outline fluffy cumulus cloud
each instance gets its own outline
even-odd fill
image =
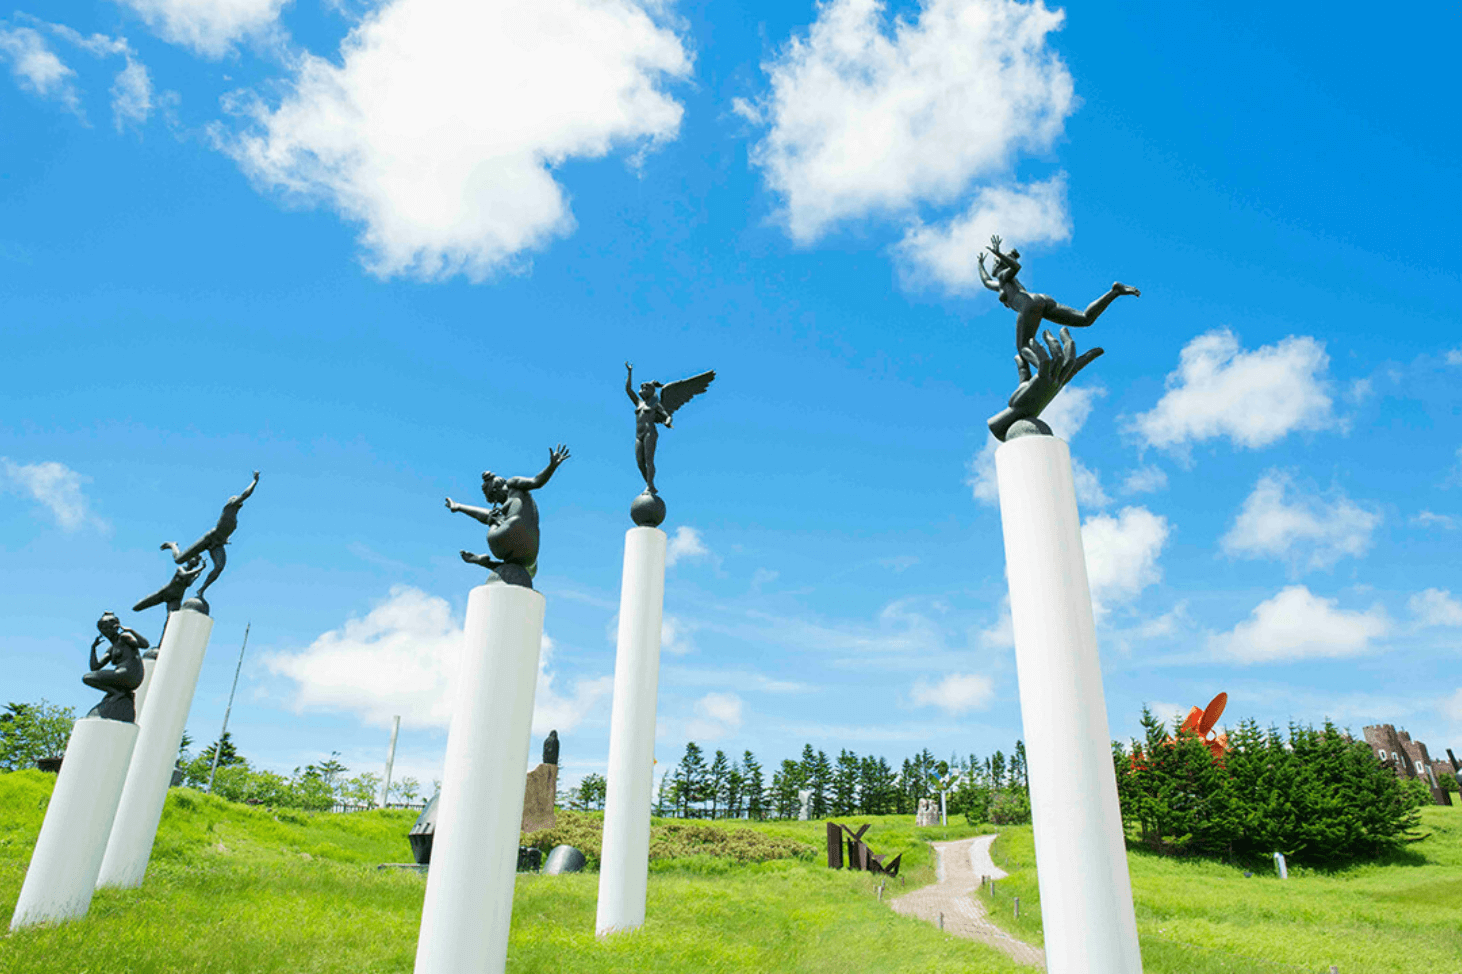
[[[1373,642],[1390,632],[1391,624],[1383,609],[1379,606],[1363,611],[1340,609],[1336,600],[1317,596],[1301,584],[1284,589],[1255,608],[1250,617],[1227,632],[1213,635],[1210,640],[1210,651],[1239,663],[1276,662],[1312,658],[1334,658],[1357,656],[1369,650]]]
[[[743,721],[743,701],[736,693],[714,692],[707,694],[696,701],[693,708],[694,714],[685,727],[686,736],[690,739],[711,741],[729,736],[739,729]]]
[[[274,653],[264,657],[265,668],[294,682],[293,704],[299,710],[330,710],[353,714],[370,725],[389,726],[395,714],[409,727],[446,729],[450,721],[463,644],[463,631],[445,600],[409,586],[395,586],[387,598],[365,615],[321,635],[303,651]],[[579,680],[571,691],[560,692],[551,664],[554,644],[545,636],[540,656],[533,726],[535,735],[556,728],[563,732],[577,726],[593,706],[613,689],[610,676]]]
[[[672,566],[683,560],[705,557],[710,555],[710,550],[705,544],[700,534],[695,528],[681,525],[667,543],[666,562],[667,566]]]
[[[1311,490],[1297,489],[1290,475],[1281,471],[1269,471],[1261,477],[1220,543],[1224,552],[1235,557],[1284,559],[1296,568],[1324,569],[1332,566],[1344,556],[1359,557],[1369,549],[1373,533],[1381,520],[1381,515],[1365,509],[1338,492],[1328,499]]]
[[[1237,445],[1251,449],[1266,447],[1295,431],[1323,429],[1335,424],[1327,374],[1329,360],[1322,343],[1308,336],[1290,336],[1277,343],[1248,351],[1240,346],[1238,337],[1229,329],[1218,329],[1196,337],[1182,349],[1178,368],[1166,378],[1167,391],[1152,410],[1136,417],[1136,429],[1148,445],[1180,453],[1193,443],[1226,436]]]
[[[43,508],[64,531],[75,531],[90,523],[101,527],[103,523],[92,514],[89,503],[83,492],[83,485],[88,479],[60,462],[49,461],[27,464],[17,463],[6,457],[0,457],[0,486],[29,497]]]
[[[738,111],[767,130],[750,155],[781,203],[781,217],[794,241],[808,245],[840,223],[876,214],[913,222],[901,251],[923,272],[953,288],[969,285],[972,258],[995,225],[1020,242],[1065,239],[1069,234],[1062,177],[1023,187],[1008,179],[1012,160],[1023,151],[1045,151],[1057,140],[1074,103],[1073,82],[1065,66],[1047,45],[1048,35],[1060,28],[1064,13],[1013,0],[927,0],[914,19],[889,17],[881,0],[823,0],[806,34],[794,36],[765,66],[770,88],[756,103],[738,102]],[[945,223],[926,227],[916,219],[920,205],[959,205],[964,212]]]
[[[10,25],[0,20],[0,59],[8,63],[13,76],[20,87],[45,98],[55,99],[74,111],[79,111],[79,94],[75,84],[75,73],[51,48],[45,36],[32,27]]]
[[[1432,588],[1412,596],[1408,601],[1408,608],[1419,625],[1430,627],[1462,627],[1462,603],[1448,591]]]
[[[1070,442],[1081,429],[1091,414],[1096,400],[1107,393],[1103,387],[1069,386],[1054,400],[1041,417],[1051,428],[1054,434]],[[1001,444],[990,436],[980,451],[970,462],[966,483],[971,487],[974,499],[991,506],[998,506],[999,499],[994,452]],[[1099,473],[1087,467],[1073,456],[1073,477],[1079,503],[1093,507],[1105,507],[1110,501],[1102,486]]]
[[[237,41],[249,36],[264,34],[273,28],[287,0],[115,0],[142,17],[151,29],[166,40],[186,47],[207,57],[217,58],[227,53]]]
[[[1135,494],[1158,492],[1167,488],[1168,480],[1166,472],[1159,467],[1151,465],[1145,465],[1129,472],[1124,480],[1122,488],[1124,493]]]
[[[1081,533],[1094,609],[1099,618],[1118,605],[1132,601],[1146,588],[1160,580],[1162,574],[1158,559],[1171,530],[1167,519],[1142,507],[1126,507],[1115,516],[1102,514],[1089,518],[1082,524]]]
[[[303,55],[278,106],[240,97],[233,107],[247,119],[242,133],[215,129],[216,138],[257,184],[299,199],[324,202],[361,227],[368,269],[382,276],[404,275],[437,281],[460,273],[473,280],[524,267],[525,255],[572,230],[575,220],[552,168],[571,158],[600,158],[615,148],[671,139],[677,133],[683,107],[660,88],[665,81],[689,75],[691,60],[678,36],[651,17],[662,6],[649,0],[484,0],[472,3],[443,3],[438,0],[389,0],[356,26],[343,43],[337,60]]]
[[[129,58],[124,68],[119,72],[111,89],[114,122],[119,132],[129,124],[142,124],[149,118],[153,109],[153,87],[146,67],[141,63]]]
[[[916,706],[936,706],[950,714],[958,714],[984,707],[993,698],[994,692],[993,680],[983,675],[953,673],[934,683],[923,679],[915,681],[910,698]]]

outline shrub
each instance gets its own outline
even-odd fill
[[[785,859],[814,859],[817,848],[794,839],[770,836],[750,828],[722,827],[679,821],[673,821],[651,826],[649,857],[651,861],[708,857],[739,864]],[[558,845],[571,845],[584,853],[590,869],[597,869],[601,859],[603,815],[559,809],[554,827],[525,834],[521,843],[541,849],[546,854]]]
[[[1028,792],[1022,789],[1008,789],[998,793],[989,804],[988,821],[997,825],[1017,825],[1030,823],[1031,810]]]

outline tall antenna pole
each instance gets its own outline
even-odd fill
[[[227,730],[228,723],[240,673],[251,625],[251,620],[247,625],[234,678],[220,736],[215,746],[215,751],[208,785],[207,793],[212,794],[215,778],[218,767],[222,746]]]
[[[394,718],[393,725],[385,768],[385,774],[381,792],[380,804],[382,808],[387,806],[391,785],[392,773],[401,717],[397,714]]]

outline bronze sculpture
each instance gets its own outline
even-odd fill
[[[96,624],[100,634],[92,642],[90,652],[90,671],[82,679],[86,685],[102,691],[107,695],[85,716],[131,722],[135,720],[135,691],[142,683],[144,672],[141,651],[150,647],[148,641],[136,631],[121,625],[117,616],[110,612],[105,612]],[[107,652],[99,659],[95,650],[104,638],[110,643]]]
[[[206,551],[213,566],[195,597],[201,604],[204,611],[208,608],[204,593],[219,576],[226,565],[225,547],[237,526],[237,515],[244,502],[251,496],[259,480],[259,471],[254,471],[252,481],[241,494],[230,497],[223,509],[215,526],[186,549],[180,550],[176,543],[166,542],[160,546],[160,550],[171,550],[177,564],[182,565]]]
[[[160,604],[166,604],[168,617],[181,608],[186,591],[205,569],[207,565],[202,556],[197,555],[176,569],[172,578],[167,585],[133,605],[133,612],[139,612]],[[159,639],[159,648],[166,631],[166,618],[163,631]],[[146,655],[156,658],[156,647]]]
[[[1078,372],[1104,352],[1098,347],[1078,356],[1068,328],[1090,326],[1118,296],[1140,296],[1139,289],[1118,282],[1081,312],[1061,304],[1048,295],[1029,293],[1016,277],[1021,268],[1019,250],[1001,251],[1002,237],[992,234],[990,251],[979,254],[978,269],[984,287],[998,293],[1000,302],[1017,313],[1016,361],[1020,384],[1010,398],[1008,408],[987,421],[991,432],[1000,440],[1031,434],[1051,435],[1050,428],[1038,419],[1040,413]],[[1048,330],[1043,333],[1044,348],[1036,336],[1042,320],[1061,325],[1059,343]],[[986,256],[993,256],[995,265],[993,276],[985,267]]]
[[[486,470],[482,475],[482,494],[493,507],[487,508],[459,504],[446,497],[448,511],[463,513],[488,526],[487,540],[491,554],[475,554],[462,549],[460,553],[462,561],[488,568],[502,582],[532,589],[532,579],[536,574],[540,537],[538,510],[530,492],[547,484],[559,465],[570,456],[568,448],[561,444],[550,451],[548,466],[536,476],[504,478]]]
[[[646,486],[645,491],[632,503],[631,514],[636,524],[642,526],[657,526],[664,520],[665,508],[655,485],[655,456],[658,438],[657,423],[673,429],[673,414],[692,398],[706,390],[716,377],[713,370],[667,384],[656,381],[642,382],[637,393],[634,388],[631,363],[625,362],[627,371],[625,390],[634,405],[636,416],[636,460]]]

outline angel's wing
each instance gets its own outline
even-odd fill
[[[672,414],[696,395],[705,392],[715,377],[715,371],[711,370],[688,378],[667,384],[659,392],[659,399],[667,414]]]

